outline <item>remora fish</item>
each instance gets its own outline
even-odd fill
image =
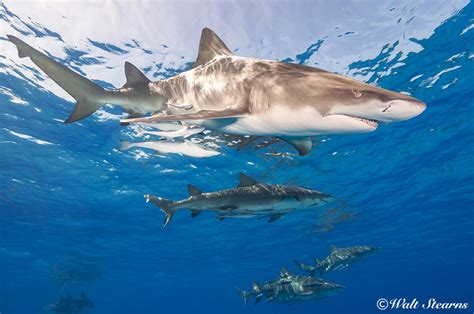
[[[345,268],[357,261],[369,253],[375,252],[379,248],[372,246],[357,246],[342,248],[338,248],[332,245],[330,255],[321,261],[319,259],[315,259],[316,266],[303,264],[295,260],[294,261],[300,268],[308,272],[312,277],[318,272],[322,274],[323,272],[340,270]]]
[[[326,134],[343,134],[375,131],[379,122],[393,122],[413,118],[425,110],[426,106],[422,101],[406,95],[380,88],[330,72],[302,65],[234,56],[220,38],[210,28],[203,28],[198,56],[191,70],[161,81],[151,82],[132,64],[125,62],[126,83],[122,88],[106,90],[58,63],[14,36],[8,35],[9,40],[17,46],[21,58],[28,57],[61,87],[78,101],[66,123],[75,122],[88,116],[107,103],[119,105],[129,112],[133,118],[125,119],[121,123],[164,121],[181,121],[192,120],[208,129],[220,132],[241,135],[272,136],[282,138],[294,146],[302,156],[310,153],[312,146],[311,136]],[[136,118],[155,111],[160,113],[144,118]]]
[[[148,134],[161,137],[168,139],[181,138],[186,138],[204,131],[204,128],[200,127],[190,128],[189,125],[183,125],[182,128],[174,131],[149,131],[139,127],[139,128],[136,129],[136,135],[140,137],[146,135],[144,134]]]
[[[209,149],[201,145],[192,142],[187,140],[180,142],[162,140],[158,141],[138,142],[134,143],[126,141],[121,141],[121,151],[127,150],[134,147],[138,147],[150,149],[157,151],[161,153],[175,153],[197,158],[210,157],[215,156],[220,154],[219,152]]]
[[[331,195],[299,187],[267,184],[261,183],[240,172],[240,184],[235,188],[228,189],[215,192],[205,193],[192,185],[188,185],[190,195],[187,199],[176,201],[166,199],[147,194],[145,196],[146,201],[152,203],[161,209],[166,215],[165,221],[163,227],[168,224],[177,210],[182,209],[191,209],[193,219],[200,213],[205,210],[213,210],[219,213],[218,219],[223,219],[228,217],[239,218],[247,218],[256,216],[269,218],[268,222],[272,222],[280,218],[289,212],[297,208],[309,207],[324,204],[334,199]]]

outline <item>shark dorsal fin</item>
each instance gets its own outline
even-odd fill
[[[194,196],[201,195],[202,193],[202,191],[198,188],[190,184],[188,184],[188,189],[190,196]]]
[[[259,182],[254,179],[243,173],[240,173],[239,175],[239,179],[240,181],[238,187],[242,187],[251,186],[258,184]]]
[[[197,67],[208,62],[217,56],[222,55],[232,55],[232,53],[227,47],[221,39],[210,29],[206,27],[202,31],[199,49],[198,56],[193,66],[193,68]]]
[[[258,283],[254,280],[252,282],[252,286],[254,291],[259,291],[259,287]]]
[[[286,268],[282,267],[280,269],[280,277],[284,278],[289,277],[293,276],[292,275]]]
[[[331,253],[337,250],[337,247],[335,245],[331,245],[330,248]]]
[[[124,68],[125,70],[126,82],[123,88],[136,86],[137,85],[145,85],[151,82],[150,81],[136,66],[135,66],[129,62],[125,62]]]

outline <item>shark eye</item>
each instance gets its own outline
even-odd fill
[[[353,91],[354,95],[356,98],[360,98],[362,96],[362,92],[359,91],[354,89]]]

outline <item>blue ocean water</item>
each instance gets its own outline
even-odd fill
[[[438,26],[427,39],[410,38],[422,48],[405,56],[392,53],[400,42],[387,42],[376,58],[351,61],[346,75],[365,77],[367,81],[388,89],[407,92],[427,103],[427,111],[414,119],[381,127],[373,133],[315,138],[317,146],[309,157],[299,157],[283,142],[258,150],[253,143],[238,148],[221,145],[222,155],[204,160],[175,155],[158,156],[118,151],[120,140],[130,140],[130,129],[120,126],[116,120],[93,117],[71,125],[60,123],[72,109],[71,103],[38,86],[37,82],[23,75],[20,66],[13,67],[5,62],[9,57],[0,55],[0,296],[0,313],[43,313],[46,305],[69,293],[75,296],[84,291],[96,305],[91,313],[376,313],[378,298],[400,298],[470,303],[468,310],[452,312],[472,313],[474,306],[474,202],[473,97],[473,4],[469,3]],[[219,221],[208,212],[194,219],[179,211],[168,227],[162,230],[163,215],[158,209],[144,202],[143,194],[151,193],[172,199],[187,198],[186,184],[191,183],[207,192],[237,186],[239,172],[245,172],[263,182],[305,186],[332,194],[338,199],[327,208],[292,213],[272,224],[256,219]],[[373,245],[380,247],[380,251],[342,271],[324,275],[327,279],[346,286],[342,293],[316,301],[289,305],[263,302],[245,307],[235,288],[250,289],[252,280],[263,281],[275,278],[282,265],[297,273],[293,258],[311,263],[313,258],[327,256],[330,246]],[[71,47],[61,61],[81,72],[81,64],[102,63]],[[61,30],[50,30],[32,21],[24,20],[29,29],[22,35],[52,38],[62,42]],[[188,68],[193,60],[187,60],[184,67],[147,69],[147,76],[171,76]],[[308,50],[287,58],[289,62],[305,63],[324,43],[317,40]],[[116,54],[126,54],[127,49],[91,39],[90,44]],[[0,3],[0,18],[7,23],[19,18],[5,5]],[[29,68],[39,82],[45,76],[36,68]],[[268,153],[284,151],[290,155],[276,156]],[[108,112],[118,114],[121,110],[108,108]],[[0,41],[8,40],[1,31]],[[10,75],[7,67],[19,75]]]

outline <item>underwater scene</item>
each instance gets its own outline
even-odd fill
[[[378,313],[383,312],[474,313],[474,129],[472,121],[474,114],[474,3],[467,1],[284,0],[202,1],[27,1],[3,0],[0,9],[0,314],[21,313]]]

